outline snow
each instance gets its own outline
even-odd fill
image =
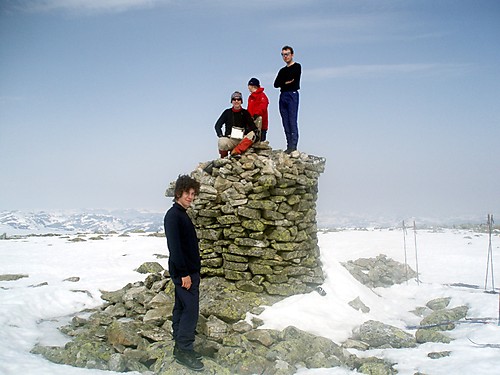
[[[357,356],[376,356],[394,362],[400,374],[413,374],[419,371],[428,374],[497,374],[500,367],[500,349],[480,347],[471,342],[500,344],[500,328],[498,324],[499,294],[485,293],[488,246],[488,234],[466,230],[418,230],[417,235],[418,262],[421,284],[414,280],[388,288],[371,289],[359,283],[346,271],[341,262],[382,254],[401,262],[406,261],[401,229],[378,229],[358,230],[350,229],[338,231],[322,231],[318,233],[324,271],[327,276],[323,288],[327,294],[322,296],[315,292],[290,297],[275,305],[267,308],[259,317],[265,321],[263,328],[282,329],[290,325],[331,339],[340,344],[351,336],[352,330],[367,320],[378,320],[414,333],[415,329],[406,329],[417,324],[422,320],[410,311],[437,297],[451,297],[450,308],[465,304],[470,307],[467,317],[480,318],[491,318],[487,324],[470,323],[460,324],[449,333],[454,339],[451,344],[427,343],[412,349],[377,349],[364,352],[352,350]],[[167,254],[166,239],[137,233],[126,237],[115,235],[104,235],[102,240],[91,240],[95,235],[83,235],[84,242],[70,242],[76,236],[28,237],[0,241],[0,274],[25,274],[30,276],[13,281],[0,281],[0,374],[73,375],[113,374],[113,372],[78,368],[54,364],[29,352],[35,344],[63,345],[68,339],[56,329],[76,315],[85,316],[83,310],[101,305],[100,290],[117,290],[130,282],[143,280],[145,276],[134,271],[143,262],[156,261],[166,267],[167,259],[158,259],[155,254]],[[500,237],[496,233],[492,239],[494,278],[500,281]],[[406,260],[411,268],[416,269],[416,261],[413,231],[409,230],[406,236]],[[345,375],[357,373],[341,368],[327,369],[301,369],[296,373],[309,375],[316,374]],[[370,309],[369,313],[358,312],[347,304],[358,296]],[[451,356],[432,360],[426,354],[436,351],[451,351]],[[479,288],[451,286],[458,283],[475,285]],[[487,291],[492,289],[490,267]],[[63,281],[71,277],[80,277],[78,282]]]

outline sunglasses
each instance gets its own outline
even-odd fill
[[[242,101],[242,98],[232,98],[232,101]]]
[[[281,53],[281,56],[285,57],[290,55],[292,53],[288,52],[285,52],[287,53]]]

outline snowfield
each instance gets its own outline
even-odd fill
[[[471,342],[500,345],[499,307],[499,295],[485,292],[489,235],[468,230],[443,229],[437,230],[418,230],[417,235],[418,265],[421,284],[414,279],[393,287],[371,289],[361,284],[342,266],[341,262],[385,254],[392,259],[405,263],[402,229],[350,230],[318,232],[323,268],[327,276],[323,288],[327,293],[324,297],[315,292],[290,297],[271,307],[267,307],[259,317],[265,321],[263,328],[282,329],[290,325],[331,339],[340,344],[351,336],[353,330],[367,320],[378,320],[413,333],[421,318],[410,312],[437,297],[452,297],[450,307],[469,305],[468,318],[481,318],[485,323],[464,322],[448,334],[454,339],[450,344],[428,343],[413,349],[380,349],[363,352],[350,350],[359,356],[376,356],[394,362],[400,374],[414,374],[418,372],[435,375],[470,374],[498,375],[500,367],[500,349],[495,347],[482,347]],[[114,374],[112,372],[57,365],[29,352],[38,343],[49,345],[63,345],[68,340],[56,328],[66,323],[76,314],[84,316],[83,310],[101,305],[100,290],[116,290],[131,282],[143,280],[146,276],[133,271],[145,261],[156,261],[167,268],[167,258],[158,258],[155,254],[168,254],[165,238],[132,233],[128,238],[116,234],[99,236],[89,234],[79,236],[86,241],[72,242],[77,236],[26,237],[15,239],[0,240],[0,275],[21,274],[28,276],[12,281],[0,281],[0,374],[9,375],[80,375]],[[500,236],[496,232],[492,239],[493,277],[500,284]],[[413,231],[408,231],[406,238],[406,259],[409,266],[416,270],[416,258]],[[327,369],[300,369],[297,374],[355,374],[356,372],[340,368]],[[361,313],[347,304],[358,296],[370,309],[370,313]],[[428,352],[451,351],[451,356],[436,359],[428,358]],[[492,292],[492,275],[490,266],[486,291]]]

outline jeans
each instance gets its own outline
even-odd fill
[[[299,99],[299,95],[298,91],[284,91],[286,92],[281,92],[279,100],[279,108],[287,143],[287,149],[297,149],[298,141],[299,137],[298,128],[298,115]]]
[[[197,273],[191,275],[192,285],[189,290],[182,288],[182,282],[180,276],[172,279],[175,285],[175,301],[172,320],[173,336],[176,345],[179,349],[192,351],[195,338],[195,332],[199,314],[199,295],[200,275]]]

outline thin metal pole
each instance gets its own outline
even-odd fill
[[[417,244],[417,235],[415,219],[413,222],[414,238],[415,253],[416,269],[417,276],[416,279],[418,285],[420,284],[419,273],[418,257]]]
[[[407,256],[406,237],[406,228],[404,220],[403,219],[402,225],[404,241],[404,260],[405,268],[406,282],[408,285],[408,271]]]
[[[490,268],[491,268],[491,275],[492,289],[494,292],[495,288],[494,282],[493,261],[492,243],[491,239],[493,226],[493,216],[492,214],[488,214],[487,225],[488,223],[489,239],[488,254],[487,261],[487,265],[485,283],[485,291],[487,288],[488,280],[488,276]]]

